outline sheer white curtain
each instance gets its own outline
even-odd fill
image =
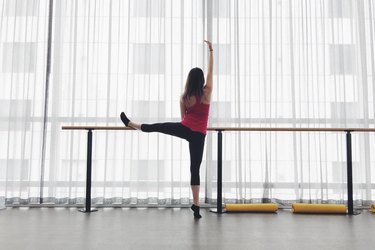
[[[71,124],[122,125],[119,119],[120,112],[124,110],[133,121],[146,122],[178,121],[180,116],[178,103],[188,69],[195,66],[203,66],[204,57],[198,47],[203,47],[203,6],[201,1],[179,1],[149,0],[113,1],[92,0],[88,1],[57,1],[55,7],[53,53],[53,79],[50,94],[50,116],[57,121],[51,124],[48,151],[51,157],[47,158],[49,169],[45,176],[46,189],[43,193],[46,201],[62,203],[83,203],[86,166],[86,133],[60,131],[61,124]],[[144,134],[137,132],[94,132],[93,150],[93,196],[95,204],[180,204],[189,202],[189,160],[187,144],[181,140],[155,134]]]
[[[131,119],[140,122],[176,121],[180,120],[178,102],[188,71],[195,66],[206,68],[207,53],[202,40],[209,37],[214,43],[215,68],[213,101],[210,113],[210,126],[307,127],[374,127],[374,19],[375,4],[371,1],[331,0],[301,1],[297,0],[264,1],[260,0],[127,0],[68,0],[54,1],[52,36],[52,70],[47,99],[44,94],[46,83],[45,78],[49,0],[5,0],[1,2],[0,38],[1,82],[3,87],[0,93],[0,197],[5,197],[8,205],[38,203],[41,196],[44,203],[67,204],[82,204],[84,200],[86,165],[86,133],[61,131],[61,125],[121,125],[118,114],[125,110]],[[330,202],[346,202],[346,172],[345,137],[340,133],[226,133],[224,135],[224,201],[245,202],[272,200],[283,204],[293,201]],[[190,199],[188,146],[185,141],[158,134],[145,134],[138,132],[111,132],[95,131],[93,139],[93,199],[95,204],[186,205]],[[353,134],[354,198],[358,206],[375,200],[375,176],[373,151],[375,146],[374,134]],[[214,203],[216,195],[216,134],[208,133],[204,157],[201,169],[201,198],[209,203]],[[44,105],[48,108],[47,133],[43,139]],[[42,140],[47,143],[42,155]]]
[[[5,196],[11,204],[21,204],[39,203],[42,154],[42,136],[44,115],[44,96],[47,42],[48,0],[32,0],[26,1],[18,0],[0,1],[0,113],[0,203],[4,201]]]
[[[374,61],[374,1],[327,0],[307,1],[280,0],[276,1],[228,1],[212,1],[212,37],[216,53],[215,83],[217,87],[214,99],[219,111],[211,116],[211,125],[251,126],[256,127],[374,127],[375,66]],[[243,202],[269,200],[285,203],[294,201],[313,202],[346,202],[346,166],[345,133],[285,133],[263,132],[261,133],[225,133],[225,150],[223,174],[224,178],[224,196],[227,201]],[[354,134],[353,152],[354,186],[354,197],[357,205],[365,205],[375,198],[374,188],[375,180],[373,151],[375,146],[374,134]]]

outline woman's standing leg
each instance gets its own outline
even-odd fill
[[[199,212],[199,199],[200,179],[199,169],[200,171],[200,165],[202,161],[203,153],[204,149],[205,135],[201,133],[197,132],[193,132],[193,138],[189,141],[190,159],[191,182],[191,186],[193,197],[193,204],[191,208],[194,212],[194,217],[197,218],[201,218],[201,216]]]

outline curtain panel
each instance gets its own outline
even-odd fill
[[[370,0],[148,0],[53,0],[50,80],[46,82],[49,8],[52,0],[3,0],[0,4],[0,203],[11,205],[53,204],[60,205],[84,205],[85,191],[87,133],[83,131],[61,131],[61,125],[91,125],[122,126],[119,113],[124,110],[132,120],[142,123],[180,121],[179,99],[189,70],[195,66],[207,70],[208,52],[202,40],[209,39],[214,43],[214,88],[208,126],[255,127],[356,127],[375,128],[375,65],[374,58],[375,4]],[[289,132],[225,132],[223,138],[223,197],[225,202],[258,202],[271,201],[287,205],[293,202],[330,203],[346,203],[346,172],[345,133]],[[95,131],[93,136],[92,195],[94,205],[184,206],[191,202],[188,144],[183,140],[160,134],[146,134],[135,131]],[[375,147],[375,133],[353,133],[353,177],[355,206],[368,205],[375,200]],[[208,132],[201,170],[201,201],[215,205],[217,189],[217,138],[215,133]]]

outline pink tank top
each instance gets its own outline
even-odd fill
[[[208,119],[210,104],[207,104],[201,103],[201,98],[197,96],[196,97],[196,103],[191,107],[187,108],[186,112],[181,123],[185,126],[196,132],[202,132],[200,133],[206,134],[207,129]]]

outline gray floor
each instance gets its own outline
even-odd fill
[[[9,208],[0,211],[0,249],[92,249],[239,249],[374,249],[375,243],[375,214],[364,211],[358,216],[335,215],[299,215],[293,214],[288,210],[281,210],[276,214],[224,214],[220,216],[212,213],[205,209],[202,212],[203,218],[198,221],[194,220],[189,209],[185,208],[167,208],[163,209],[151,208],[146,209],[132,208],[105,208],[91,214],[82,214],[74,208]]]

